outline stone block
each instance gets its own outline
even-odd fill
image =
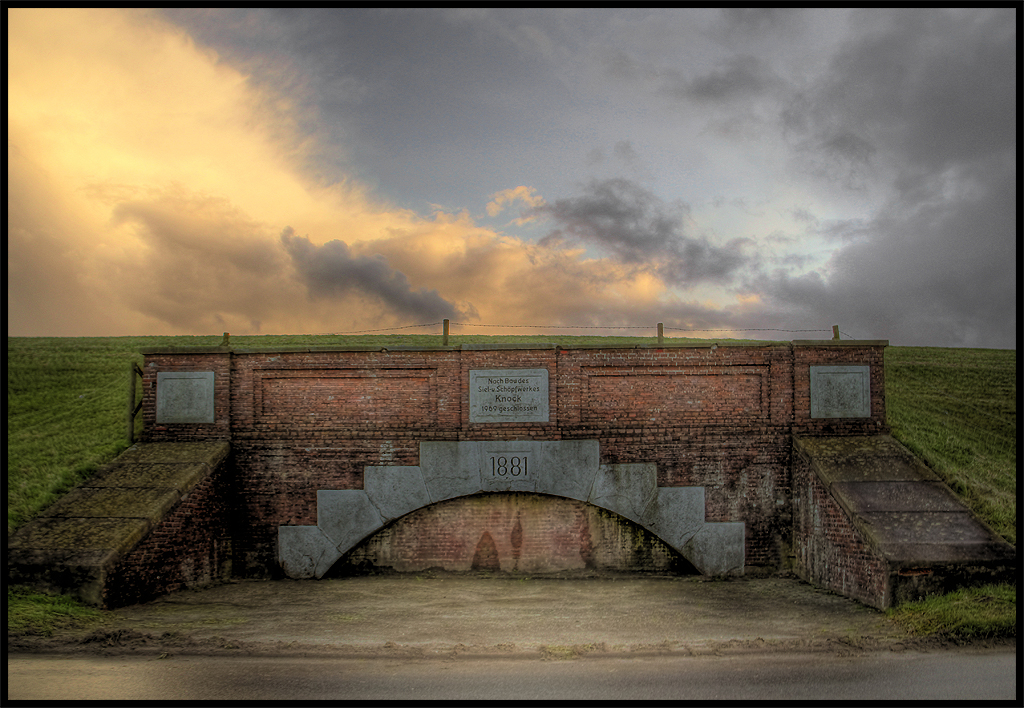
[[[389,521],[400,517],[414,510],[429,504],[430,500],[419,466],[367,466],[364,471],[364,489],[370,501],[375,507],[384,521]]]
[[[157,424],[181,424],[214,423],[214,371],[172,372],[157,372],[156,419]]]
[[[480,482],[480,448],[462,448],[463,443],[443,441],[444,442],[421,442],[420,447],[420,468],[427,491],[432,503],[480,492],[482,488]]]
[[[369,535],[383,526],[384,521],[364,490],[318,490],[317,495],[317,526],[334,542],[337,549],[343,554],[349,550]]]
[[[645,511],[658,493],[656,474],[656,465],[652,463],[639,463],[637,464],[620,464],[600,465],[588,499],[589,503],[612,511],[638,524],[643,524]],[[703,522],[703,506],[701,512],[701,522]]]
[[[685,543],[683,553],[703,575],[710,576],[733,574],[742,574],[745,561],[745,525],[741,522],[722,522],[720,523],[707,523]]]
[[[671,546],[682,552],[687,542],[704,527],[705,510],[704,487],[660,487],[644,511],[641,523]]]
[[[278,557],[285,575],[292,578],[320,578],[343,554],[337,548],[333,540],[329,538],[317,526],[280,526],[278,530]]]

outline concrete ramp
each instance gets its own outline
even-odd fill
[[[220,527],[224,516],[217,478],[231,451],[228,442],[138,443],[14,533],[8,541],[8,582],[71,595],[91,604],[109,607],[130,604],[185,587],[197,587],[222,579],[229,567],[230,548]]]
[[[888,435],[844,437],[794,437],[794,532],[797,572],[809,581],[881,608],[970,585],[1012,578],[1016,567],[1016,550],[976,517],[941,480],[914,455]]]

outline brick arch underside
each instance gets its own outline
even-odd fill
[[[430,569],[459,572],[474,570],[513,573],[545,573],[575,571],[592,571],[696,573],[696,569],[674,549],[638,525],[613,512],[578,500],[534,493],[500,492],[460,497],[426,506],[391,522],[340,558],[326,575],[331,577],[370,570],[388,569],[400,572],[418,572]]]
[[[278,561],[285,575],[294,578],[320,578],[348,552],[390,523],[414,511],[448,500],[491,492],[524,492],[572,499],[611,511],[646,529],[682,555],[703,575],[742,574],[745,556],[743,522],[705,522],[704,487],[658,487],[655,463],[599,464],[599,449],[597,440],[547,442],[518,442],[519,454],[532,456],[530,471],[526,478],[494,478],[484,474],[482,462],[493,448],[509,449],[510,443],[462,442],[421,442],[420,466],[369,466],[364,469],[364,489],[318,490],[316,526],[281,526],[278,530]]]

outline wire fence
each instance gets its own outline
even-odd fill
[[[706,333],[735,332],[781,332],[792,333],[823,332],[830,333],[837,331],[832,328],[802,329],[768,328],[749,328],[739,327],[699,329],[664,326],[660,323],[656,325],[583,325],[551,324],[538,325],[526,324],[519,325],[487,323],[471,323],[443,320],[441,321],[384,328],[323,333],[318,333],[312,336],[339,336],[365,334],[390,333],[413,329],[424,329],[442,326],[446,323],[453,326],[498,329],[580,330],[603,330],[612,332],[626,330],[654,330],[660,328],[666,331]],[[839,330],[840,334],[848,339],[857,338]],[[238,335],[242,336],[256,336],[254,335]]]

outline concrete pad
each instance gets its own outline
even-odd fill
[[[844,508],[851,513],[890,512],[905,511],[952,512],[963,512],[964,506],[942,482],[923,482],[837,482],[832,485],[831,492]]]
[[[89,487],[136,488],[174,488],[182,495],[207,476],[211,470],[210,465],[200,462],[192,463],[148,463],[114,464],[105,467],[86,483]]]
[[[652,463],[620,464],[600,465],[598,472],[594,479],[588,502],[611,511],[642,525],[645,511],[658,492],[656,473],[656,465]],[[700,518],[703,522],[703,508]],[[703,498],[699,501],[703,506]]]
[[[639,523],[650,530],[693,562],[684,550],[686,543],[704,526],[705,510],[704,487],[658,487],[656,495],[647,506]]]
[[[683,553],[703,575],[712,576],[730,574],[742,574],[745,561],[745,525],[740,522],[723,522],[719,523],[707,523],[685,543]]]
[[[158,488],[101,488],[79,487],[62,498],[44,512],[43,516],[50,517],[134,518],[144,518],[155,524],[180,501],[180,496],[176,489]]]
[[[420,468],[416,466],[367,466],[364,471],[364,489],[371,502],[376,508],[383,520],[388,521],[398,518],[418,508],[428,505],[430,501]]]
[[[426,488],[432,503],[480,492],[482,488],[480,482],[480,449],[462,450],[459,442],[420,442],[420,466]]]
[[[317,494],[317,525],[333,542],[342,555],[366,537],[383,526],[384,521],[364,490],[319,490]]]

